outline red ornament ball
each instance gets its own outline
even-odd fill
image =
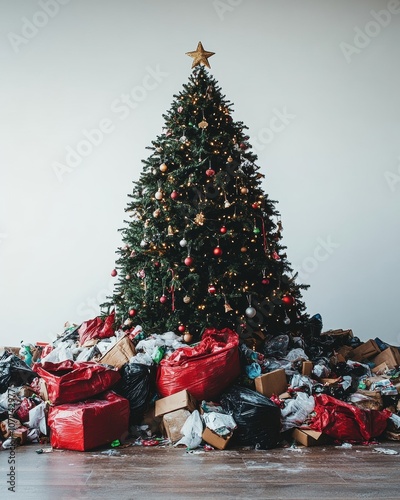
[[[220,256],[223,254],[223,250],[218,246],[213,250],[214,255],[219,257]]]
[[[214,285],[210,285],[208,288],[208,292],[211,294],[215,294],[216,292],[216,287]]]
[[[136,316],[137,312],[137,310],[133,308],[129,310],[129,316],[133,317]]]
[[[164,295],[162,295],[159,300],[161,302],[159,303],[165,304],[167,301],[167,297]]]
[[[159,268],[161,265],[159,261],[155,261],[154,263],[154,267],[157,268]]]
[[[111,276],[113,277],[117,276],[118,273],[117,273],[116,269],[113,269],[111,272]]]
[[[258,202],[254,202],[252,205],[253,210],[254,209],[258,209],[259,208],[259,204]]]
[[[248,148],[247,144],[243,142],[241,143],[240,144],[240,149],[245,150]]]
[[[187,256],[184,261],[184,263],[186,266],[190,266],[192,265],[194,261],[192,257],[188,256]]]
[[[267,278],[263,278],[261,282],[263,285],[268,285],[270,282],[271,281]]]
[[[186,327],[184,326],[186,325],[182,325],[182,324],[178,326],[178,331],[181,333],[185,332]]]
[[[223,225],[220,229],[220,233],[223,234],[225,234],[227,232],[227,228],[224,226]]]
[[[211,169],[207,169],[206,171],[206,175],[209,177],[213,177],[215,174],[215,170]]]
[[[285,305],[290,306],[292,306],[293,305],[295,301],[293,297],[289,295],[285,295],[282,297],[282,301]]]
[[[170,195],[171,199],[175,200],[176,199],[179,197],[179,193],[175,190],[173,190]]]

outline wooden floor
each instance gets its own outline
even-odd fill
[[[221,451],[205,451],[201,449],[189,452],[182,448],[166,447],[144,447],[134,446],[117,449],[117,456],[107,456],[100,451],[88,452],[54,451],[50,453],[37,454],[40,445],[24,446],[16,449],[16,493],[8,492],[6,483],[9,470],[7,449],[0,452],[0,497],[8,499],[50,499],[54,500],[91,499],[222,499],[354,499],[359,498],[400,499],[400,441],[388,441],[379,444],[347,448],[331,446],[306,448],[302,447],[289,447],[263,451],[236,449]],[[386,454],[391,449],[399,453],[395,455]],[[374,448],[382,448],[386,453],[378,452]]]

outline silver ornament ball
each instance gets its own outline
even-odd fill
[[[248,307],[247,309],[246,307],[245,313],[248,318],[253,318],[256,314],[256,309],[253,307]]]

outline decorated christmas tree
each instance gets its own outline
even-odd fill
[[[112,275],[118,276],[113,295],[103,307],[104,314],[114,308],[119,325],[127,331],[140,324],[145,335],[170,331],[184,334],[187,341],[197,341],[206,327],[234,329],[247,343],[266,334],[299,333],[308,317],[300,294],[305,285],[297,284],[282,242],[282,226],[279,213],[261,186],[264,176],[256,164],[257,156],[252,152],[246,126],[240,121],[234,121],[232,106],[206,68],[210,68],[208,59],[214,53],[205,51],[200,41],[196,51],[186,53],[193,58],[192,73],[182,91],[175,95],[170,110],[163,115],[165,124],[161,134],[152,142],[150,155],[143,163],[143,169],[134,186],[126,211],[128,218],[121,232],[123,244],[117,251],[118,257]]]

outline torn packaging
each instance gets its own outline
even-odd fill
[[[34,368],[38,375],[45,380],[49,399],[52,404],[62,404],[80,401],[98,394],[109,389],[117,383],[121,378],[119,371],[111,367],[92,362],[75,362],[67,360],[60,363],[54,363],[48,362],[40,364],[35,364]]]

